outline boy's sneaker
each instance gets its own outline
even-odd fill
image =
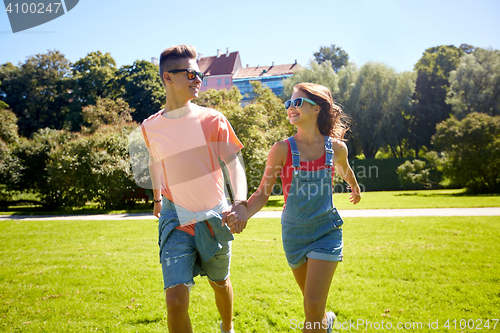
[[[334,312],[327,312],[326,316],[327,318],[327,333],[332,333],[334,321],[336,320],[336,316],[335,316]]]
[[[222,330],[222,321],[220,324],[220,329],[221,333],[235,333],[234,330],[234,325],[233,328],[229,331],[227,332]]]

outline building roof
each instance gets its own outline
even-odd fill
[[[303,68],[299,64],[295,63],[291,64],[277,65],[268,66],[248,67],[240,69],[234,78],[237,79],[257,77],[275,76],[286,75],[291,75],[298,69]]]
[[[213,75],[234,75],[241,67],[241,62],[240,57],[238,51],[229,53],[230,52],[223,53],[221,54],[218,49],[218,56],[203,57],[198,60],[198,65],[200,69],[204,74],[208,76]]]

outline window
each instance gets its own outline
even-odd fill
[[[221,79],[217,79],[217,85],[221,85]]]
[[[229,80],[230,82],[229,78],[226,78],[225,80],[225,84],[228,85],[229,85]]]
[[[207,86],[207,79],[203,80],[203,85],[206,86]]]

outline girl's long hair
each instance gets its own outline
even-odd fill
[[[317,125],[321,134],[335,138],[340,140],[344,140],[344,136],[349,128],[348,123],[348,116],[343,111],[340,105],[335,102],[329,89],[322,85],[311,83],[300,83],[295,85],[293,91],[294,93],[299,90],[305,93],[309,98],[319,105],[321,109],[317,121]]]

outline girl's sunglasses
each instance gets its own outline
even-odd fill
[[[318,104],[309,99],[300,97],[293,100],[287,100],[284,104],[286,110],[288,110],[292,105],[292,103],[295,108],[301,107],[303,105],[303,101],[306,101],[313,105],[317,105]]]
[[[202,72],[199,72],[192,69],[174,69],[176,70],[167,71],[170,73],[176,73],[183,72],[187,72],[187,76],[188,80],[194,80],[196,77],[197,76],[199,77],[201,81],[203,81],[204,75]]]

